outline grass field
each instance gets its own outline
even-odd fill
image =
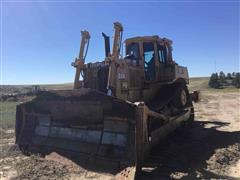
[[[199,90],[202,92],[213,92],[211,93],[217,92],[215,93],[220,92],[240,92],[240,89],[238,89],[234,87],[229,87],[222,89],[217,89],[211,88],[208,86],[209,78],[210,77],[198,77],[194,78],[190,78],[189,87],[190,91]]]
[[[190,90],[209,90],[210,88],[208,86],[209,77],[202,77],[198,78],[190,78],[189,87]]]
[[[61,90],[59,89],[66,90],[73,89],[73,83],[66,83],[62,84],[48,84],[40,85],[42,88],[50,90]]]
[[[17,106],[18,102],[0,102],[0,127],[4,129],[7,129],[14,128],[15,122],[16,104]]]

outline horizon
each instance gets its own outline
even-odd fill
[[[49,86],[54,85],[52,86],[57,85],[72,85],[75,83],[73,82],[64,82],[60,83],[55,83],[41,84],[0,84],[2,86],[32,86],[36,85],[45,86],[51,85]],[[202,77],[189,77],[189,79],[199,79],[210,78],[210,76],[206,76]],[[226,72],[225,75],[227,74]]]
[[[70,84],[74,84],[73,80],[72,82],[68,81],[70,82],[53,83],[37,83],[21,84],[0,84],[2,86],[16,86],[14,85],[19,86],[23,86],[38,85],[55,85]],[[213,72],[208,76],[195,76],[193,77],[189,76],[189,79],[200,78],[200,79],[203,78],[210,78],[213,73],[218,73],[218,75],[221,71],[217,72]],[[240,73],[238,72],[224,72],[225,76],[226,75],[229,73]]]
[[[225,73],[239,72],[239,1],[224,2],[224,1],[217,2],[209,1],[200,2],[198,1],[171,2],[162,1],[158,2],[154,1],[146,2],[142,1],[134,2],[119,1],[115,3],[111,1],[99,2],[58,2],[6,1],[2,0],[1,6],[1,85],[29,85],[40,84],[44,85],[73,83],[74,78],[75,68],[71,67],[71,63],[79,53],[80,39],[80,30],[86,29],[90,32],[91,36],[86,62],[92,62],[104,60],[104,45],[101,33],[104,32],[111,37],[111,44],[112,46],[113,26],[113,22],[118,21],[122,23],[124,29],[123,34],[123,40],[134,36],[153,35],[157,34],[161,37],[167,37],[173,41],[173,55],[175,62],[188,68],[190,78],[206,77],[210,77],[212,73],[222,71]]]

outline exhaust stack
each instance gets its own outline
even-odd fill
[[[109,57],[110,55],[110,40],[109,36],[108,36],[104,33],[102,31],[102,36],[104,37],[105,51],[105,57]]]

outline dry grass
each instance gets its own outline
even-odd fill
[[[207,93],[205,92],[219,93],[224,92],[222,93],[231,92],[240,92],[240,89],[233,87],[229,87],[222,89],[217,89],[211,88],[208,86],[209,78],[210,77],[199,77],[195,78],[190,78],[189,87],[190,91],[199,90],[202,92]]]
[[[0,128],[5,129],[10,129],[14,128],[15,124],[15,120],[16,106],[19,103],[15,102],[0,102]]]
[[[73,89],[73,83],[66,83],[62,84],[50,84],[40,85],[40,87],[48,90],[66,90]]]
[[[210,88],[208,86],[209,77],[201,77],[197,78],[190,78],[189,87],[190,90],[209,90]]]

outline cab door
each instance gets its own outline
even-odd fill
[[[153,42],[144,42],[143,45],[143,51],[144,65],[145,81],[150,81],[148,82],[156,81],[156,76],[155,63],[156,55],[155,51],[154,44]]]
[[[158,57],[157,60],[158,64],[157,71],[157,80],[160,81],[170,81],[174,79],[174,71],[175,65],[176,64],[172,63],[171,51],[170,47],[164,46],[166,45],[157,44],[157,53]]]

